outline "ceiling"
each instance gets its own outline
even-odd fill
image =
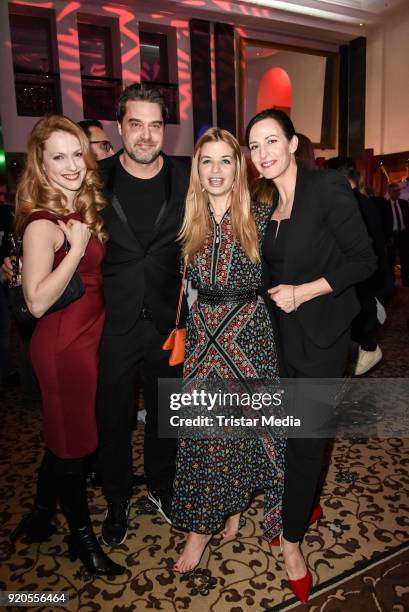
[[[340,45],[360,36],[366,36],[371,29],[383,23],[389,13],[401,10],[409,10],[409,0],[153,0],[115,0],[116,4],[128,5],[133,4],[144,13],[149,14],[153,8],[154,13],[186,20],[194,18],[208,20],[214,22],[225,22],[233,24],[241,32],[252,31],[257,37],[266,38],[273,32],[277,43],[291,37],[295,44],[308,44],[310,40],[314,45],[327,50],[334,50]],[[101,6],[106,0],[88,0],[86,2]]]
[[[330,21],[337,21],[341,23],[348,23],[358,25],[361,23],[365,26],[375,25],[381,22],[386,14],[408,4],[408,0],[239,0],[250,5],[255,5],[289,12],[298,15],[303,15],[316,17]]]
[[[155,9],[159,12],[163,10],[181,15],[186,19],[195,18],[229,22],[240,28],[249,29],[268,34],[272,32],[279,35],[321,42],[323,46],[337,46],[360,36],[365,36],[370,29],[382,23],[388,13],[404,7],[409,10],[409,0],[155,0]],[[134,0],[140,7],[146,3],[142,0]]]

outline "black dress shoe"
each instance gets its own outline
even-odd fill
[[[128,523],[130,504],[128,500],[116,501],[108,502],[108,506],[106,516],[102,524],[102,529],[101,533],[103,542],[109,546],[117,546],[123,543],[127,537]]]
[[[146,478],[144,474],[134,474],[133,477],[132,483],[132,487],[136,487],[146,485]]]

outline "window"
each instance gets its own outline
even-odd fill
[[[56,43],[55,20],[54,11],[46,9],[15,5],[9,5],[10,14],[9,15],[17,108],[17,114],[21,116],[42,116],[48,112],[61,113],[61,106],[60,80],[58,69],[58,59]]]
[[[141,67],[141,81],[146,82],[168,82],[169,78],[168,61],[167,38],[166,34],[157,34],[149,32],[140,31],[140,45]]]
[[[176,43],[176,34],[174,28],[167,28],[163,26],[161,32],[153,31],[153,26],[150,24],[140,24],[139,38],[140,42],[141,81],[150,87],[160,89],[165,99],[169,112],[169,122],[175,124],[180,123],[179,114],[179,94],[177,80]],[[175,61],[170,64],[169,57],[173,46]]]
[[[90,118],[115,120],[116,101],[121,91],[120,69],[115,66],[115,56],[120,59],[119,40],[119,32],[116,32],[117,26],[116,20],[94,16],[82,16],[78,15],[78,29],[84,118]]]

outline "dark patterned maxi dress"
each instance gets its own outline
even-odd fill
[[[184,437],[179,439],[172,511],[172,525],[198,533],[211,535],[223,528],[227,517],[243,510],[247,507],[255,491],[264,490],[264,513],[263,530],[265,539],[269,540],[281,532],[281,502],[283,490],[284,440],[270,437],[268,430],[254,437],[197,439]],[[266,305],[262,298],[244,303],[220,303],[212,305],[195,301],[190,309],[187,325],[186,354],[184,368],[184,382],[194,379],[226,379],[277,380],[278,372],[273,332]],[[250,289],[257,290],[261,283],[261,264],[252,262],[233,236],[230,215],[228,210],[218,226],[211,214],[210,227],[204,246],[195,263],[188,270],[188,279],[193,281],[199,289],[240,290]],[[251,204],[261,242],[269,217],[269,208],[260,204]]]

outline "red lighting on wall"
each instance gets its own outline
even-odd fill
[[[129,38],[129,40],[133,42],[136,45],[130,49],[122,55],[122,62],[126,63],[132,58],[139,53],[139,39],[137,35],[131,30],[126,25],[135,19],[135,15],[132,13],[122,8],[106,5],[102,8],[107,12],[113,13],[119,17],[119,25],[121,33]]]
[[[17,0],[13,3],[25,6],[32,6],[44,8],[53,8],[54,3],[52,2],[38,2],[19,0]]]
[[[125,86],[132,83],[140,82],[140,74],[134,72],[128,69],[123,69],[122,74],[123,79],[124,83]]]
[[[230,2],[223,0],[213,0],[213,2],[217,7],[223,11],[227,12],[231,12],[232,11],[232,7]]]
[[[175,20],[171,20],[170,24],[172,27],[179,28],[186,28],[188,27],[188,23],[187,21]]]
[[[73,1],[72,1],[61,10],[57,17],[57,22],[61,21],[68,15],[72,12],[77,10],[81,7],[80,3]]]
[[[267,108],[276,107],[290,113],[292,102],[292,90],[290,78],[284,69],[277,67],[273,67],[266,71],[260,81],[257,94],[256,110],[258,112]]]
[[[59,44],[62,42],[69,44],[74,46],[74,48],[78,48],[78,34],[76,29],[70,28],[69,27],[68,34],[64,34],[60,33],[57,35],[57,39]]]
[[[80,95],[78,91],[68,88],[66,92],[67,96],[76,103],[79,108],[81,108],[83,104],[82,96]]]

